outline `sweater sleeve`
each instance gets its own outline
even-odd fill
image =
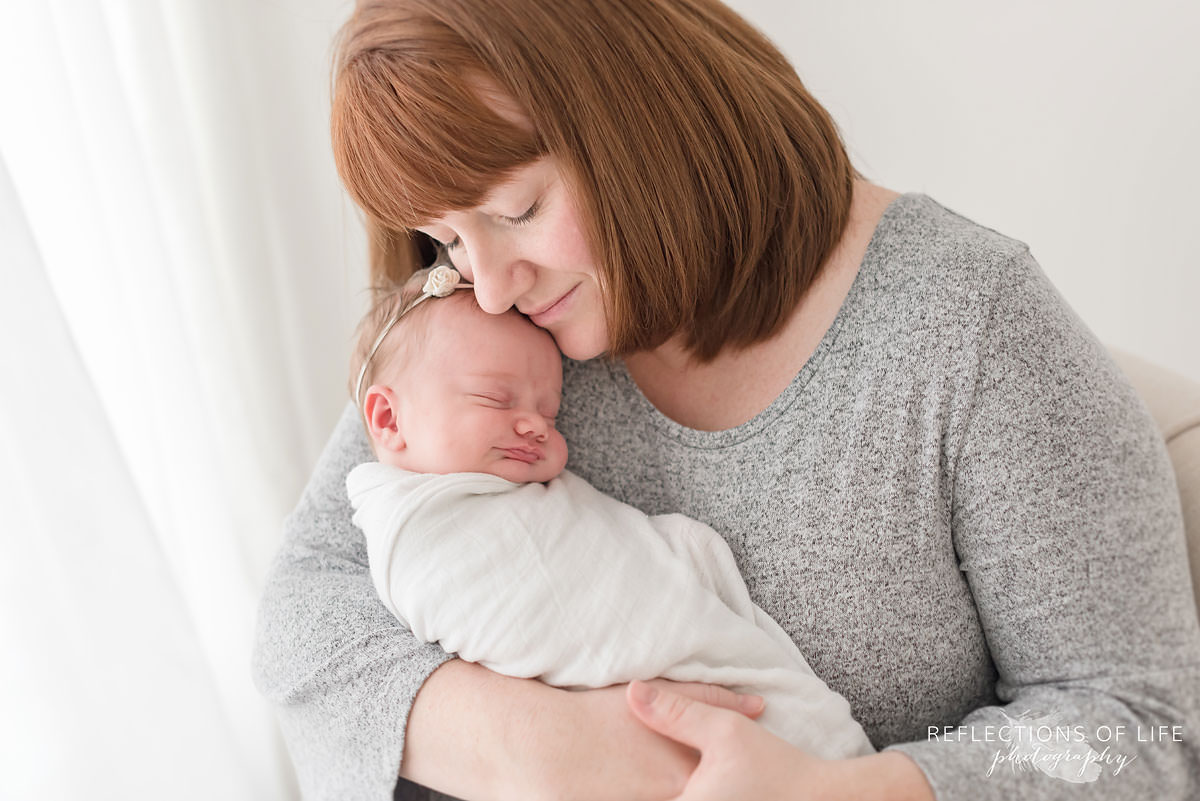
[[[286,523],[284,543],[272,567],[260,605],[252,667],[257,687],[275,706],[305,800],[392,799],[397,785],[408,715],[419,688],[435,669],[450,658],[438,645],[420,642],[380,604],[368,572],[365,542],[351,521],[352,512],[345,490],[345,476],[355,464],[373,459],[353,406],[346,407],[300,501]],[[401,780],[401,784],[418,794],[415,786]]]
[[[958,727],[923,741],[893,745],[918,762],[940,801],[1003,799],[1200,799],[1200,635],[1192,593],[1176,484],[1163,442],[1144,405],[1098,341],[1059,296],[1026,250],[997,274],[990,316],[977,345],[977,372],[971,410],[947,447],[953,489],[951,519],[954,548],[974,599],[998,675],[996,695],[1006,705],[977,708]]]

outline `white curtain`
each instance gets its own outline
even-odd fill
[[[250,683],[249,657],[258,595],[282,525],[345,399],[345,356],[364,281],[359,227],[338,189],[327,142],[329,39],[350,6],[329,0],[280,3],[210,0],[95,2],[5,0],[0,9],[0,649],[0,799],[283,799],[297,796],[271,711]]]

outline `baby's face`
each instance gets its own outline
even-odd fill
[[[399,407],[398,417],[404,447],[389,454],[388,461],[407,470],[430,473],[475,472],[489,473],[519,483],[548,481],[563,471],[567,456],[565,440],[554,426],[560,403],[562,378],[560,354],[551,336],[514,312],[492,316],[462,298],[426,301],[431,318],[420,322],[428,327],[408,366],[392,381]]]

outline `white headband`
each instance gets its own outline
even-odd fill
[[[422,289],[422,293],[392,316],[382,330],[367,353],[359,372],[355,389],[355,399],[361,413],[363,383],[369,365],[385,337],[399,320],[417,306],[431,297],[447,297],[459,289],[472,289],[474,284],[463,281],[460,273],[451,265],[442,251],[435,265],[431,267]]]

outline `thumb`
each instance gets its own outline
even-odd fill
[[[627,688],[627,701],[634,715],[645,725],[658,733],[703,752],[714,729],[715,716],[722,714],[735,714],[670,691],[663,690],[641,681],[632,681]]]

